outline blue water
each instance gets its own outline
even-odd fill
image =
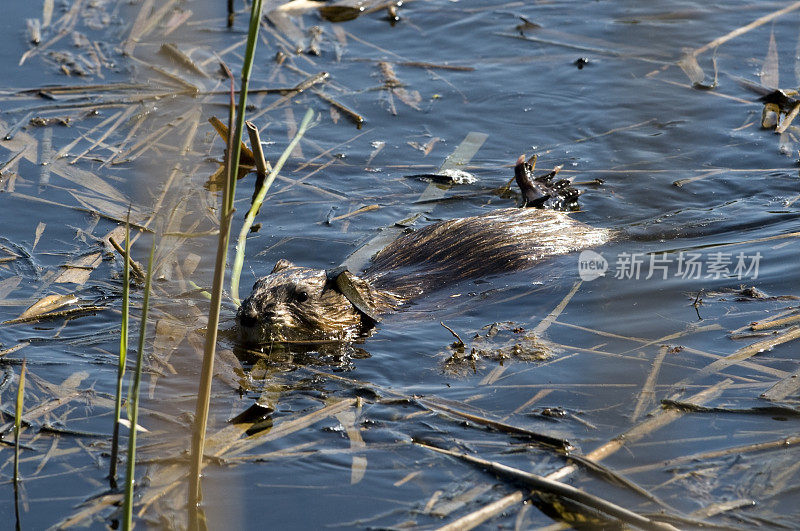
[[[730,332],[797,306],[798,286],[798,134],[792,127],[784,137],[760,128],[761,104],[737,79],[762,82],[778,74],[780,88],[796,88],[797,11],[789,12],[696,57],[709,82],[719,80],[715,90],[696,90],[675,63],[684,54],[782,7],[784,3],[624,2],[499,3],[433,0],[406,4],[395,27],[376,13],[334,26],[311,11],[292,18],[299,28],[321,26],[321,56],[295,55],[287,62],[308,73],[330,72],[326,93],[366,117],[361,131],[309,93],[255,120],[274,162],[308,106],[320,115],[282,174],[300,185],[277,179],[257,221],[263,226],[248,238],[243,291],[283,257],[310,267],[334,267],[380,229],[421,209],[430,210],[418,223],[471,215],[516,203],[490,193],[513,177],[511,166],[519,154],[538,154],[541,170],[564,164],[561,174],[579,183],[601,178],[602,185],[584,184],[577,220],[617,231],[615,241],[598,250],[609,265],[606,277],[583,281],[553,323],[538,335],[552,354],[546,362],[489,359],[447,367],[453,338],[440,321],[457,331],[470,347],[491,323],[510,323],[489,349],[522,343],[580,281],[577,254],[556,258],[528,271],[449,286],[383,321],[373,336],[338,355],[275,360],[239,393],[240,377],[221,356],[212,401],[211,434],[259,398],[274,408],[274,425],[314,412],[331,400],[364,396],[356,425],[366,447],[351,442],[341,425],[347,418],[330,417],[249,451],[253,455],[285,450],[291,454],[207,466],[204,505],[213,526],[274,528],[438,526],[513,492],[515,487],[462,463],[409,444],[414,437],[547,475],[565,464],[561,456],[391,398],[415,395],[460,402],[461,409],[567,439],[585,454],[642,421],[635,405],[663,345],[666,349],[645,414],[677,392],[683,399],[729,377],[734,382],[707,405],[743,409],[769,405],[758,396],[798,368],[795,343],[782,344],[749,360],[763,367],[735,366],[717,374],[695,374],[714,360],[762,338],[732,339]],[[109,252],[84,285],[48,284],[49,274],[77,257],[101,250],[95,240],[118,225],[113,219],[88,215],[71,192],[103,196],[99,191],[53,174],[43,183],[40,163],[24,161],[0,178],[0,243],[23,257],[0,265],[0,282],[20,276],[20,284],[0,300],[0,320],[12,319],[38,298],[54,293],[77,293],[84,302],[107,304],[111,309],[92,316],[34,324],[0,325],[0,350],[31,342],[0,360],[8,375],[26,358],[32,376],[25,409],[54,396],[43,381],[58,384],[79,370],[89,373],[77,387],[95,394],[60,408],[48,422],[100,436],[46,435],[31,440],[44,419],[37,418],[27,436],[22,522],[27,527],[50,526],[75,513],[82,502],[104,490],[119,321],[120,261]],[[226,115],[224,95],[181,95],[143,102],[103,142],[117,147],[135,126],[134,143],[173,123],[153,148],[133,161],[101,166],[113,152],[102,145],[74,165],[112,184],[123,199],[112,200],[121,213],[130,201],[141,222],[158,206],[152,225],[161,235],[152,320],[188,329],[189,341],[150,329],[148,348],[143,424],[154,432],[143,437],[141,475],[154,476],[186,447],[199,363],[205,303],[184,280],[210,287],[215,245],[213,238],[175,236],[215,229],[217,196],[203,188],[224,148],[206,120]],[[797,433],[796,417],[693,412],[649,435],[605,461],[615,471],[654,464],[629,476],[684,513],[738,497],[758,502],[713,521],[727,524],[761,518],[792,525],[798,515],[790,488],[798,473],[779,478],[780,471],[798,460],[795,449],[744,455],[739,469],[729,457],[658,467],[664,459],[779,439]],[[142,83],[175,94],[183,87],[118,53],[142,4],[99,3],[100,25],[85,5],[74,29],[103,45],[111,61],[96,74],[66,77],[47,50],[16,66],[27,48],[24,19],[41,16],[40,6],[15,5],[2,22],[7,92],[54,84]],[[189,74],[157,52],[163,42],[174,42],[199,61],[244,39],[246,16],[239,16],[233,31],[224,30],[224,3],[193,1],[189,20],[166,37],[164,23],[142,38],[133,55],[208,91],[226,89],[212,60],[204,66],[210,78]],[[58,151],[81,134],[97,141],[95,126],[128,108],[41,110],[53,100],[7,95],[0,104],[2,123],[14,124],[28,114],[71,117],[71,127],[51,126],[53,150]],[[458,199],[430,206],[413,204],[428,184],[406,176],[435,171],[471,130],[489,135],[467,168],[479,181],[450,190]],[[250,88],[292,87],[305,76],[272,60],[285,37],[271,31],[259,45]],[[742,255],[749,265],[760,252],[758,275],[679,275],[679,253],[698,253],[702,267]],[[573,484],[644,513],[659,508],[584,471],[572,476]],[[146,509],[144,525],[182,525],[184,496],[179,488]],[[393,95],[393,111],[377,63],[389,60],[406,90],[420,92],[416,110]],[[536,527],[552,522],[545,514],[518,504],[486,525]],[[252,191],[252,175],[238,183],[236,234]],[[624,278],[619,266],[631,254],[644,261],[639,277]],[[60,448],[87,448],[37,466],[55,439]],[[478,485],[487,487],[445,516],[444,504]],[[48,49],[92,57],[89,50],[73,46],[72,33]],[[199,113],[197,133],[186,154],[179,149],[192,130],[180,119]],[[754,286],[771,298],[744,301],[731,290]],[[408,60],[471,67],[467,72],[400,64]],[[327,224],[325,220],[375,203],[381,208]],[[13,519],[13,490],[6,485],[0,512]],[[145,262],[151,236],[145,234],[133,248],[137,259]],[[16,384],[2,391],[4,421],[8,419]],[[241,46],[221,57],[236,73],[241,60]],[[568,415],[559,421],[540,415],[542,408],[562,408]],[[646,280],[652,252],[665,268]],[[252,96],[250,102],[262,109],[280,96]],[[91,522],[97,528],[114,516],[106,509]],[[521,16],[543,27],[520,32]],[[223,329],[232,327],[233,309],[223,310]],[[73,157],[91,145],[84,139],[69,151]],[[41,142],[45,127],[22,131]],[[345,377],[350,382],[319,376],[315,369]],[[438,138],[428,155],[415,147]],[[778,63],[768,58],[772,35]],[[795,407],[796,391],[780,403]],[[38,223],[47,225],[34,249]],[[0,164],[15,153],[4,148]],[[220,349],[235,346],[224,336]]]

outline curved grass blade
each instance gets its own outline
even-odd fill
[[[268,190],[297,144],[310,126],[314,113],[312,109],[309,108],[300,124],[296,134],[277,161],[274,167],[263,183],[252,203],[251,207],[247,214],[243,225],[240,231],[236,246],[236,250],[231,275],[231,298],[239,305],[239,284],[241,272],[243,266],[246,237],[262,204]]]

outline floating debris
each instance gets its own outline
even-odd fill
[[[343,22],[353,20],[362,15],[368,14],[383,10],[388,10],[388,20],[395,22],[399,20],[396,9],[403,4],[403,0],[343,0],[320,7],[319,12],[322,18],[330,22]]]

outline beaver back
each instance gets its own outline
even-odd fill
[[[482,215],[439,222],[402,236],[378,253],[365,273],[365,278],[381,289],[390,290],[404,297],[413,297],[441,285],[498,273],[527,269],[544,258],[603,244],[611,239],[611,230],[591,227],[574,219],[565,212],[535,209],[505,208]]]

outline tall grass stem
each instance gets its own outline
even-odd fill
[[[24,398],[24,391],[26,375],[26,360],[23,360],[20,373],[16,401],[14,424],[14,430],[15,448],[13,481],[15,489],[19,479],[19,464],[20,436]]]
[[[151,289],[153,266],[153,261],[156,243],[156,238],[154,234],[149,255],[145,284],[137,352],[137,357],[132,386],[128,396],[129,424],[128,453],[127,457],[126,478],[124,497],[124,508],[123,529],[127,531],[132,528],[133,498],[136,442],[136,431],[138,424],[138,414],[139,396],[144,348],[149,307],[149,297]]]
[[[126,222],[122,298],[122,312],[116,392],[115,403],[114,421],[109,477],[112,488],[116,488],[117,478],[117,463],[119,447],[119,431],[122,397],[122,388],[125,371],[128,345],[128,329],[130,282],[130,210]]]
[[[201,499],[200,474],[202,469],[206,427],[208,422],[209,406],[220,311],[227,259],[227,250],[229,239],[238,170],[242,136],[244,127],[247,91],[254,58],[262,9],[262,0],[253,0],[247,43],[243,65],[238,108],[234,133],[226,153],[226,166],[228,173],[225,180],[220,219],[220,227],[205,344],[193,427],[188,496],[189,530],[199,529],[199,504]]]
[[[16,401],[14,424],[14,460],[13,481],[16,523],[15,529],[20,530],[21,526],[19,506],[19,464],[20,436],[24,396],[24,391],[26,375],[26,360],[23,360],[20,373]]]

